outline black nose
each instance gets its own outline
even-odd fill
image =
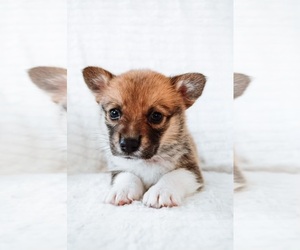
[[[134,152],[137,151],[140,145],[140,138],[121,138],[120,141],[120,147],[123,152],[129,154]]]

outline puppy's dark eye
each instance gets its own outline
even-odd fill
[[[115,108],[116,109],[111,109],[109,112],[110,119],[112,120],[116,120],[120,119],[121,115],[121,111],[120,110]]]
[[[163,119],[163,115],[161,113],[157,112],[152,112],[149,116],[148,118],[149,122],[155,124],[159,124]]]

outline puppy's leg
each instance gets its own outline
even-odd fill
[[[197,176],[192,172],[186,169],[181,168],[173,171],[169,172],[162,176],[160,180],[145,193],[143,198],[143,202],[146,206],[158,208],[163,207],[167,207],[178,206],[182,201],[184,197],[197,191],[202,185],[198,180],[197,182]]]
[[[112,187],[107,196],[105,200],[105,203],[110,203],[114,205],[122,205],[129,204],[134,200],[139,200],[142,196],[144,192],[144,187],[142,182],[140,178],[139,179],[136,175],[126,172],[121,172],[116,175],[113,176]]]

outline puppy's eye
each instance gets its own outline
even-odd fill
[[[111,109],[109,112],[110,119],[112,120],[116,120],[120,119],[121,115],[121,111],[120,110],[115,108],[116,109]]]
[[[149,122],[155,124],[159,124],[163,119],[163,115],[161,113],[157,112],[152,112],[149,116],[148,118]]]

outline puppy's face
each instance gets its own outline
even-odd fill
[[[184,113],[185,109],[192,105],[201,94],[205,84],[205,76],[195,73],[187,74],[170,78],[152,71],[130,71],[122,75],[116,76],[100,68],[92,67],[86,67],[83,72],[84,78],[88,86],[94,93],[97,101],[101,106],[105,114],[105,121],[109,134],[110,147],[112,154],[118,156],[130,159],[149,159],[158,153],[159,149],[177,139],[180,134],[184,131]]]

